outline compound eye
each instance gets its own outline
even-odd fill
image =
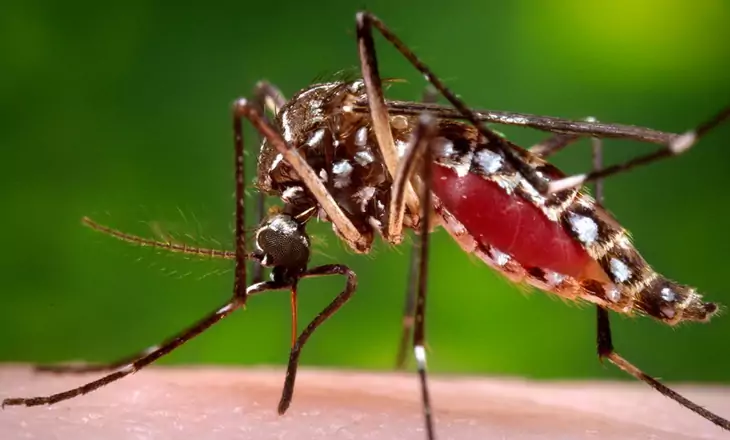
[[[264,266],[280,267],[296,271],[305,269],[308,263],[310,254],[310,242],[301,224],[297,222],[289,215],[279,214],[268,218],[257,231],[255,241],[258,256]]]

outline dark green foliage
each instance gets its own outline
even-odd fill
[[[128,1],[113,5],[89,2],[6,5],[0,15],[0,72],[1,218],[0,361],[48,362],[70,359],[111,360],[156,343],[200,318],[230,295],[232,279],[229,262],[193,261],[124,244],[80,226],[83,214],[126,231],[152,236],[159,230],[192,236],[205,246],[232,248],[233,154],[229,105],[236,96],[247,95],[258,79],[269,79],[289,95],[321,75],[357,66],[354,15],[358,2],[233,2],[217,10]],[[730,5],[716,1],[714,10],[694,10],[696,3],[667,6],[657,1],[651,9],[601,10],[582,1],[557,2],[476,2],[458,5],[375,1],[366,3],[472,106],[578,118],[590,115],[604,121],[629,123],[680,132],[708,117],[730,99],[728,44]],[[438,371],[554,377],[607,377],[595,356],[594,311],[536,293],[527,296],[460,250],[443,231],[434,236],[428,328],[431,367]],[[730,157],[730,127],[722,127],[686,155],[608,180],[606,206],[632,231],[645,258],[667,276],[695,286],[711,300],[730,304],[727,269]],[[359,290],[350,304],[312,339],[303,355],[303,364],[386,369],[394,363],[408,261],[406,250],[378,246],[372,257],[358,257],[344,250],[326,225],[313,225],[315,264],[343,262],[359,273]],[[614,340],[618,350],[648,372],[669,380],[730,381],[730,317],[720,316],[711,323],[672,329],[648,319],[616,319]],[[285,363],[289,344],[288,295],[284,292],[253,298],[248,307],[163,361],[173,363]],[[389,88],[392,97],[417,100],[426,84],[392,49],[379,45],[382,75],[408,79]],[[302,283],[300,320],[309,319],[334,296],[344,281],[326,278]],[[587,142],[560,153],[555,162],[569,172],[586,171],[590,165]],[[606,163],[613,163],[655,147],[633,143],[608,141]],[[522,130],[504,129],[510,138],[527,145],[544,135]],[[258,148],[249,135],[249,171]]]

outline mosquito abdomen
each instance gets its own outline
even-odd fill
[[[525,267],[538,267],[576,278],[596,275],[595,262],[581,245],[557,222],[551,220],[545,216],[541,209],[528,201],[509,193],[497,183],[483,178],[473,173],[469,173],[459,176],[455,170],[436,164],[433,166],[434,184],[433,191],[445,208],[460,222],[479,244],[484,246],[489,245],[512,257]]]
[[[488,144],[478,142],[468,132],[451,123],[442,129],[445,136],[438,140],[439,150],[433,166],[433,188],[437,212],[444,220],[442,224],[467,252],[471,252],[514,282],[522,282],[569,299],[582,299],[624,314],[638,313],[648,315],[672,325],[682,321],[706,321],[719,309],[715,303],[705,303],[693,288],[672,282],[655,272],[636,250],[624,228],[590,196],[576,188],[545,196],[540,194]],[[563,174],[556,168],[517,146],[511,147],[538,171],[538,175],[548,181],[562,178]]]
[[[704,302],[701,295],[697,293],[694,288],[676,283],[661,276],[657,276],[655,280],[643,290],[637,293],[636,306],[641,312],[672,325],[684,321],[696,321],[705,322],[720,309],[716,303]]]

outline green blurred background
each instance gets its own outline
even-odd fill
[[[603,6],[576,0],[504,2],[272,1],[207,3],[192,7],[159,2],[5,2],[0,17],[0,117],[2,228],[0,319],[0,361],[48,362],[75,359],[108,361],[154,344],[213,310],[229,297],[232,283],[231,264],[225,261],[196,261],[123,244],[79,225],[84,214],[123,230],[153,236],[159,231],[192,236],[203,245],[230,249],[233,205],[232,153],[229,106],[235,97],[248,95],[257,80],[267,78],[290,96],[315,78],[358,66],[354,30],[354,11],[365,7],[377,13],[472,106],[578,118],[588,116],[682,132],[730,102],[730,3],[724,0],[615,1]],[[594,309],[570,304],[538,292],[526,294],[462,252],[443,231],[435,233],[428,310],[429,359],[432,371],[551,378],[624,377],[619,371],[601,366],[595,356]],[[730,127],[725,126],[686,155],[609,179],[606,204],[633,234],[646,259],[668,276],[696,286],[711,299],[730,304],[727,280],[729,151]],[[302,357],[305,365],[386,370],[392,367],[396,350],[408,260],[406,250],[379,245],[370,257],[353,255],[331,234],[330,225],[310,226],[319,243],[314,263],[343,262],[359,273],[359,291],[352,301],[311,339]],[[730,382],[730,317],[721,316],[709,325],[695,324],[673,329],[647,319],[614,318],[615,342],[619,351],[649,372],[669,380]],[[169,356],[161,363],[282,364],[287,359],[289,340],[289,296],[282,292],[253,298],[245,312],[239,312]],[[381,73],[409,81],[391,88],[393,98],[418,99],[425,81],[390,48],[379,44]],[[303,283],[300,300],[302,322],[324,307],[343,284],[341,278]],[[586,142],[557,156],[556,163],[569,172],[585,171],[589,165],[589,147]],[[607,162],[615,162],[650,150],[653,146],[614,141],[608,143]],[[504,129],[516,142],[529,145],[545,135],[525,130]]]

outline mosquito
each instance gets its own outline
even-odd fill
[[[40,368],[57,372],[113,371],[108,375],[74,389],[46,396],[4,399],[3,406],[52,404],[86,394],[146,367],[245,305],[250,296],[274,290],[292,291],[292,343],[278,412],[283,415],[291,405],[301,350],[314,332],[353,296],[358,282],[355,273],[343,264],[330,264],[309,268],[311,245],[305,226],[314,218],[331,222],[335,234],[357,253],[368,254],[377,235],[390,244],[402,244],[406,229],[415,231],[411,287],[406,294],[402,335],[397,364],[403,366],[410,341],[417,367],[427,439],[435,439],[434,421],[427,383],[425,339],[426,288],[430,231],[441,225],[463,248],[515,283],[524,283],[567,299],[587,301],[597,305],[597,355],[723,429],[730,430],[730,421],[690,401],[640,370],[614,350],[608,312],[646,315],[670,325],[691,321],[706,322],[720,309],[716,303],[704,301],[694,288],[669,280],[653,270],[632,245],[627,232],[603,207],[602,178],[685,152],[713,128],[730,118],[730,105],[704,123],[680,135],[635,126],[601,123],[590,119],[579,121],[517,113],[473,110],[459,98],[378,18],[365,11],[356,15],[357,43],[362,79],[315,84],[302,90],[288,101],[273,85],[261,81],[254,90],[255,100],[237,99],[232,106],[235,168],[235,250],[218,251],[147,239],[119,231],[85,218],[84,224],[116,238],[140,245],[235,260],[232,298],[188,329],[140,353],[106,365],[59,365]],[[385,101],[372,30],[377,31],[404,56],[451,105],[426,102]],[[261,219],[253,234],[253,250],[249,252],[244,225],[244,118],[250,122],[263,139],[257,162],[256,186],[261,194],[278,197],[284,204]],[[296,288],[301,279],[337,275],[345,277],[345,288],[297,335]],[[545,159],[581,138],[594,139],[593,171],[568,177]],[[602,167],[600,138],[628,139],[661,145],[656,151],[613,166]],[[549,139],[525,150],[489,128],[485,123],[516,125],[554,133]],[[269,281],[262,281],[258,269],[251,284],[247,284],[248,261],[271,269]],[[590,182],[596,183],[594,199],[582,186]]]

